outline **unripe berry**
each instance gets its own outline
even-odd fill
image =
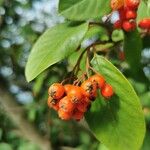
[[[65,92],[65,90],[62,84],[59,83],[55,83],[49,87],[48,92],[49,96],[50,96],[54,99],[58,100],[58,99],[62,98]]]
[[[128,21],[124,21],[123,24],[123,29],[127,32],[133,31],[136,27],[136,23],[134,21],[130,22]]]
[[[66,96],[60,100],[59,104],[59,108],[66,112],[72,112],[75,106],[71,101],[71,99],[67,96]]]
[[[127,10],[125,15],[126,19],[135,19],[137,17],[137,13],[133,10]]]
[[[92,76],[88,79],[91,81],[95,83],[96,83],[98,89],[99,87],[100,89],[104,86],[105,82],[105,80],[103,76],[99,74],[96,74]]]
[[[112,86],[106,83],[101,91],[102,96],[106,98],[111,98],[109,97],[113,96],[114,92]]]
[[[61,109],[59,109],[58,112],[59,119],[60,118],[63,120],[70,120],[72,116],[72,114],[68,112],[66,112]]]

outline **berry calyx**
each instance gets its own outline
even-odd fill
[[[88,79],[91,81],[95,83],[96,83],[98,89],[99,87],[100,89],[104,86],[105,82],[105,80],[103,76],[99,74],[97,74],[92,76]]]
[[[97,85],[91,81],[89,80],[87,80],[83,82],[81,86],[81,87],[85,92],[86,97],[90,98],[91,100],[95,99],[95,98],[97,94]]]
[[[49,87],[48,92],[49,96],[50,96],[54,99],[58,100],[58,99],[62,98],[65,92],[65,90],[62,84],[59,83],[55,83]]]
[[[52,97],[49,97],[47,101],[47,104],[49,108],[52,108],[57,111],[59,110],[59,103],[56,99],[55,101]]]
[[[81,88],[77,86],[72,86],[70,90],[69,90],[67,94],[68,96],[69,97],[70,97],[72,103],[79,103],[82,98],[83,98],[83,95],[81,91]]]
[[[113,89],[111,85],[106,83],[101,91],[101,93],[103,97],[108,98],[112,97],[114,93]]]

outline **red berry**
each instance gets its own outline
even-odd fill
[[[94,100],[97,94],[97,85],[91,81],[89,80],[84,81],[81,86],[81,87],[85,92],[86,97],[90,98],[92,100],[93,98]]]
[[[49,97],[47,101],[47,104],[49,108],[52,108],[57,111],[59,110],[59,103],[56,99],[55,101],[52,97]]]
[[[123,24],[123,28],[126,32],[133,31],[136,27],[136,23],[134,21],[130,22],[128,21],[124,21]]]
[[[102,88],[104,86],[105,82],[105,80],[103,76],[99,74],[96,74],[92,76],[88,79],[91,81],[96,83],[97,87],[98,88]]]
[[[113,96],[114,92],[112,86],[106,83],[102,90],[101,91],[102,96],[106,98],[111,98],[109,97]]]
[[[137,9],[140,2],[140,0],[125,0],[125,6],[128,8],[133,9]]]
[[[76,107],[79,111],[84,112],[86,112],[88,107],[89,103],[85,102],[86,101],[82,101],[76,105]]]
[[[133,10],[127,10],[125,15],[126,19],[135,19],[137,17],[137,13]]]
[[[72,114],[68,112],[66,112],[61,109],[59,109],[58,112],[59,119],[60,118],[63,120],[70,120],[72,116]]]
[[[121,20],[117,20],[114,24],[113,27],[114,25],[114,29],[121,29],[122,25],[122,21]]]
[[[58,83],[55,83],[49,87],[48,92],[48,93],[52,98],[57,100],[63,97],[65,90],[62,84]]]
[[[66,96],[60,100],[59,104],[59,108],[66,112],[72,112],[75,106],[71,101],[71,99],[67,96]]]
[[[79,103],[80,101],[83,97],[83,95],[80,87],[76,86],[72,86],[70,90],[69,90],[67,94],[68,96],[69,97],[70,97],[72,103]]]
[[[150,29],[150,18],[146,18],[142,20],[141,20],[138,25],[140,28],[145,29]]]
[[[83,118],[84,114],[84,113],[77,110],[74,111],[76,112],[74,112],[72,117],[74,118],[72,119],[76,119],[74,120],[79,121]]]

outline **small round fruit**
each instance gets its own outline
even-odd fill
[[[133,31],[136,27],[136,23],[134,21],[128,22],[130,21],[124,21],[123,24],[123,29],[127,32]]]
[[[62,98],[65,92],[65,90],[62,84],[58,83],[55,83],[49,87],[48,92],[48,93],[52,98],[57,100]]]
[[[59,108],[66,112],[72,112],[75,106],[71,101],[70,97],[66,96],[60,100],[59,104]]]
[[[73,115],[69,112],[66,112],[61,109],[59,109],[58,112],[59,119],[60,118],[63,120],[70,120],[72,116]]]
[[[123,7],[124,3],[124,0],[111,0],[111,6],[112,10],[117,10],[122,7]]]
[[[47,104],[49,108],[52,108],[57,111],[59,110],[59,103],[56,99],[55,101],[52,97],[49,97],[47,101]]]
[[[137,9],[139,5],[140,1],[141,0],[125,0],[125,6],[128,8],[133,9]]]
[[[99,87],[100,89],[104,86],[105,82],[105,78],[101,75],[100,74],[96,74],[92,76],[88,79],[91,81],[96,83],[98,89]]]
[[[122,25],[122,21],[121,20],[117,20],[114,24],[113,27],[114,25],[114,29],[121,29]]]
[[[142,19],[139,23],[138,26],[143,29],[150,29],[150,18],[144,18],[146,19]]]
[[[132,10],[127,10],[125,15],[126,19],[134,19],[138,16],[137,15],[136,11]]]
[[[87,80],[82,83],[81,87],[85,92],[86,97],[89,97],[87,98],[92,99],[96,97],[97,95],[97,85],[90,80]]]
[[[66,94],[70,91],[73,86],[74,85],[69,84],[65,84],[67,85],[64,85],[65,92]]]
[[[69,90],[67,95],[71,100],[72,103],[79,103],[83,97],[83,95],[80,87],[78,86],[72,86],[70,90]]]
[[[84,114],[84,113],[77,110],[75,110],[75,112],[73,114],[72,118],[76,120],[77,121],[79,121],[83,118]]]
[[[109,98],[113,96],[114,92],[112,86],[106,83],[102,90],[101,91],[102,96],[106,98]]]
[[[86,101],[81,101],[80,103],[76,105],[76,108],[81,112],[86,112],[88,108],[89,103],[85,102]]]

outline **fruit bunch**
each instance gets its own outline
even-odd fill
[[[133,31],[136,27],[136,23],[137,11],[140,1],[141,0],[111,0],[111,6],[112,10],[117,10],[119,13],[119,20],[117,20],[114,24],[114,28],[117,29],[121,29],[121,28],[127,32]]]
[[[83,82],[80,86],[76,85],[69,84],[63,85],[59,83],[55,83],[49,87],[48,92],[49,95],[47,103],[49,107],[49,108],[53,108],[54,110],[58,111],[58,116],[63,120],[68,120],[73,119],[77,121],[81,120],[83,117],[85,112],[87,111],[91,104],[95,99],[97,95],[97,90],[100,89],[102,96],[108,100],[114,93],[113,90],[112,86],[106,83],[104,78],[102,75],[96,74],[95,74]]]
[[[142,29],[146,29],[144,30],[150,31],[150,18],[145,18],[141,20],[138,24],[138,26]]]

